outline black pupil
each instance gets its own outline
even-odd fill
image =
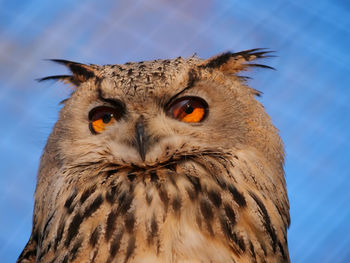
[[[109,123],[111,121],[112,115],[111,113],[107,113],[103,115],[102,120],[105,124]]]
[[[194,109],[193,108],[190,104],[187,104],[186,106],[185,113],[190,114],[192,113]]]

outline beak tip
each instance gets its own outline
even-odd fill
[[[145,155],[143,154],[141,154],[141,158],[144,163],[145,161]]]
[[[144,146],[142,142],[138,142],[138,151],[141,158],[144,163],[146,155],[146,154]]]

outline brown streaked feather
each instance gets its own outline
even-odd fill
[[[33,236],[33,234],[30,238],[30,239],[23,250],[16,262],[19,263],[32,263],[36,262],[37,248],[37,242]]]
[[[204,61],[204,63],[199,67],[204,68],[208,68],[217,69],[225,73],[235,74],[241,71],[244,71],[248,69],[248,67],[258,67],[263,68],[274,69],[271,67],[266,65],[253,63],[248,63],[256,59],[269,58],[274,56],[270,55],[273,51],[266,50],[263,48],[258,48],[256,49],[252,49],[244,51],[233,53],[231,52],[227,52],[217,56],[215,56]]]
[[[50,76],[39,79],[37,80],[40,81],[53,80],[62,81],[65,83],[70,83],[76,86],[78,86],[83,82],[96,77],[96,68],[92,65],[88,65],[80,63],[67,60],[59,59],[50,59],[50,61],[66,66],[73,74],[74,75],[58,75]]]
[[[71,83],[76,86],[80,84],[80,83],[76,81],[72,75],[52,75],[54,76],[49,76],[37,79],[37,81],[41,82],[50,80],[57,81],[61,81],[65,83],[65,84],[69,84]]]
[[[50,59],[50,61],[55,62],[59,64],[61,64],[69,68],[72,73],[75,74],[79,74],[84,75],[87,77],[93,77],[94,69],[92,65],[88,65],[77,62],[61,59]]]

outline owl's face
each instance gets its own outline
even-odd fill
[[[255,100],[256,91],[244,85],[241,79],[230,72],[224,72],[208,66],[208,62],[192,57],[188,59],[160,60],[150,62],[130,63],[124,65],[90,66],[91,77],[85,79],[66,102],[56,126],[56,137],[61,138],[56,143],[63,161],[72,164],[103,162],[124,166],[151,167],[168,163],[188,156],[218,153],[230,153],[235,149],[250,146],[252,142],[256,143],[256,134],[262,126],[272,129],[264,123],[264,117],[257,113],[261,107]]]
[[[281,141],[267,114],[255,97],[259,93],[245,85],[244,78],[236,74],[250,66],[267,67],[263,65],[248,63],[254,59],[267,57],[265,51],[256,49],[235,53],[226,53],[204,61],[196,57],[102,66],[87,65],[61,60],[55,60],[69,67],[73,75],[54,76],[43,78],[61,80],[75,85],[74,93],[65,101],[57,122],[49,138],[41,160],[36,191],[32,235],[18,262],[57,262],[268,262],[289,262],[286,234],[286,229],[289,223],[288,201],[283,174],[283,149]]]

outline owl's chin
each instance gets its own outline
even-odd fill
[[[140,156],[135,152],[127,157],[129,158],[123,158],[116,156],[112,158],[101,160],[104,165],[119,169],[131,169],[136,172],[145,172],[159,169],[164,168],[169,170],[176,171],[178,166],[195,160],[202,157],[216,157],[217,154],[209,151],[198,152],[190,154],[187,152],[174,152],[167,154],[157,155],[155,151],[151,151],[150,154],[147,154],[145,160],[142,160]]]
[[[170,169],[168,170],[176,171],[176,167],[180,164],[185,162],[190,161],[195,157],[193,156],[186,155],[180,156],[182,155],[178,155],[174,156],[169,157],[171,158],[166,158],[151,160],[137,160],[137,157],[133,160],[131,160],[113,161],[108,164],[114,167],[116,166],[122,168],[127,168],[125,169],[131,168],[135,171],[150,171],[161,168]]]

